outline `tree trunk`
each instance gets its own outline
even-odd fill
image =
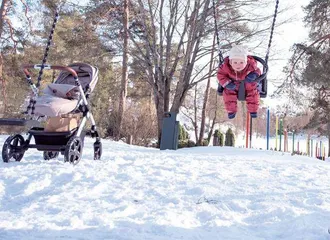
[[[164,100],[161,96],[157,95],[155,95],[155,103],[157,115],[158,125],[158,147],[160,147],[161,139],[162,129],[164,113]]]
[[[195,88],[194,103],[194,130],[196,142],[197,144],[198,138],[198,122],[197,113],[198,115],[197,110],[197,86],[199,85],[196,85]]]
[[[330,118],[327,123],[327,130],[328,144],[328,153],[327,155],[329,158],[330,154],[330,121],[329,123]]]
[[[129,36],[128,31],[128,21],[129,17],[128,0],[124,0],[124,8],[123,25],[124,29],[123,34],[123,51],[122,72],[121,86],[119,102],[118,114],[117,131],[115,137],[118,141],[119,140],[122,129],[122,125],[124,113],[125,113],[126,105],[127,90],[128,78],[128,70],[127,72],[128,66],[127,67],[128,61],[128,40]]]
[[[0,50],[0,80],[2,87],[3,103],[4,105],[3,112],[6,112],[7,105],[6,90],[6,85],[5,80],[3,76],[3,56],[1,48]],[[4,23],[4,19],[6,16],[6,10],[7,4],[10,2],[7,0],[2,0],[1,6],[0,9],[0,40],[2,37]]]
[[[210,60],[209,75],[205,91],[204,98],[203,106],[202,111],[202,115],[200,129],[200,134],[197,143],[198,146],[202,146],[204,135],[205,127],[206,109],[208,102],[208,101],[210,90],[211,73],[213,69],[213,62],[215,43],[216,37],[216,33],[215,33],[213,38],[213,42]]]
[[[0,39],[2,36],[3,28],[4,20],[6,15],[6,11],[7,5],[9,2],[8,0],[2,0],[1,6],[0,9]]]
[[[212,120],[212,123],[210,129],[210,131],[209,131],[207,139],[208,143],[210,143],[210,140],[212,136],[214,128],[216,121],[216,114]]]
[[[213,133],[214,127],[216,123],[217,115],[217,106],[215,109],[213,121],[208,135],[208,142],[210,142],[211,137]],[[216,107],[218,103],[218,97],[217,92],[215,97],[216,99]]]
[[[0,52],[0,80],[2,87],[3,104],[3,110],[2,108],[3,113],[5,113],[7,109],[7,103],[6,88],[6,84],[5,80],[3,76],[3,56],[1,50]]]
[[[170,81],[167,80],[169,79],[165,78],[165,82],[164,97],[164,112],[168,112],[169,111],[170,95]]]
[[[191,41],[188,41],[186,53],[184,59],[183,67],[180,71],[180,80],[177,84],[172,106],[170,111],[178,112],[185,98],[188,91],[191,87],[190,82],[195,62],[198,54],[200,50],[200,44],[204,34],[205,34],[205,21],[208,16],[210,0],[206,0],[201,6],[199,1],[195,1],[195,8],[191,16],[191,22],[190,24],[191,30],[188,35],[188,39]],[[199,16],[197,13],[201,11]],[[200,9],[202,6],[203,10]]]

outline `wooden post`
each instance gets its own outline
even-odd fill
[[[294,136],[295,138],[295,132],[293,129],[292,134],[292,153],[294,153],[294,148],[295,150],[294,146],[295,142]]]
[[[288,138],[287,131],[288,130],[284,129],[284,152],[287,152],[288,148],[287,150],[288,142]]]
[[[133,136],[131,135],[129,135],[127,139],[127,144],[128,144],[132,145],[133,141]]]
[[[267,131],[266,129],[267,133],[267,142],[266,149],[269,150],[269,146],[270,130],[270,110],[271,109],[267,108],[267,123],[266,121],[267,125],[266,123],[267,127]]]
[[[279,126],[280,130],[279,129],[280,133],[279,146],[279,151],[282,151],[282,147],[281,149],[282,145],[282,138],[283,124],[283,119],[280,119],[280,128]]]
[[[311,139],[311,144],[310,142],[311,146],[310,147],[311,151],[310,156],[313,157],[313,139]]]
[[[297,146],[297,148],[298,154],[300,150],[299,145],[299,141],[298,139]]]
[[[278,117],[276,116],[275,131],[276,138],[275,139],[275,150],[278,151],[277,143],[278,139]]]
[[[250,122],[250,115],[247,111],[246,124],[246,148],[250,147],[249,146],[249,134],[250,130],[249,132]]]
[[[253,128],[252,123],[252,119],[250,116],[250,125],[249,140],[249,148],[252,148],[252,126]]]
[[[306,152],[307,156],[310,156],[310,142],[309,144],[310,139],[310,135],[308,133],[307,137],[306,146]]]

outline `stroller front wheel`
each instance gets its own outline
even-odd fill
[[[60,152],[54,151],[45,151],[44,150],[43,155],[44,160],[48,160],[53,159],[58,157],[59,153]]]
[[[94,160],[100,160],[102,153],[102,144],[99,140],[95,142],[94,145]]]
[[[23,136],[19,134],[17,134],[8,137],[5,142],[2,149],[2,157],[3,161],[7,163],[8,162],[13,160],[16,161],[21,161],[21,160],[23,157],[25,152],[24,147],[25,142]]]
[[[79,137],[74,136],[72,137],[71,137],[66,146],[64,154],[64,160],[65,162],[69,162],[72,164],[76,165],[80,160],[82,155],[83,145],[82,139]]]

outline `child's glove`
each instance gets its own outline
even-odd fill
[[[252,72],[250,73],[246,76],[245,81],[249,83],[253,82],[259,75],[255,72]]]
[[[225,86],[226,89],[231,90],[235,90],[236,86],[234,82],[231,82]]]

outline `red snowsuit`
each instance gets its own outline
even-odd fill
[[[236,72],[231,66],[229,62],[229,58],[227,56],[224,60],[224,63],[220,66],[217,74],[217,78],[219,83],[224,89],[223,93],[223,97],[226,109],[228,113],[237,113],[237,101],[238,97],[239,81],[244,80],[249,73],[254,72],[260,76],[261,72],[259,68],[257,67],[257,63],[255,59],[248,55],[247,60],[247,64],[245,68],[240,72]],[[259,103],[259,93],[257,89],[257,82],[253,82],[251,83],[245,82],[246,97],[246,101],[248,112],[256,113],[258,111]],[[232,81],[232,80],[236,80],[234,82],[236,86],[235,90],[229,90],[224,87]]]

